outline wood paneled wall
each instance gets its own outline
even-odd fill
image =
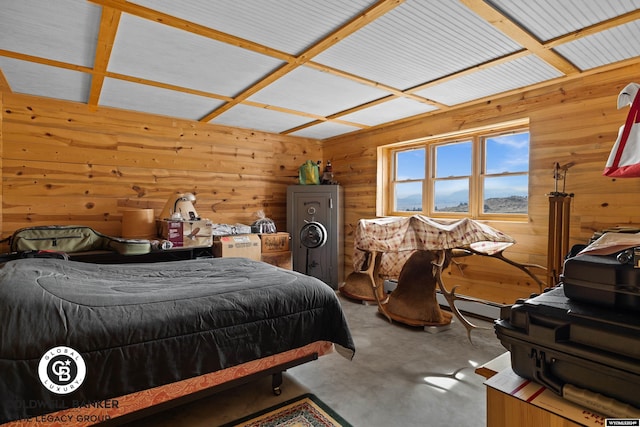
[[[86,225],[112,236],[120,236],[122,211],[126,208],[153,208],[158,216],[172,192],[194,192],[197,197],[196,208],[200,216],[218,223],[233,224],[250,224],[256,219],[255,214],[259,209],[275,221],[278,230],[286,230],[286,186],[297,182],[297,169],[306,159],[321,160],[321,144],[317,140],[245,130],[107,108],[90,111],[87,105],[8,93],[2,95],[2,235],[6,237],[21,227],[54,224],[75,224]]]
[[[420,119],[324,141],[271,134],[113,109],[89,110],[86,105],[3,92],[0,137],[2,148],[2,234],[4,238],[20,227],[47,224],[83,224],[110,235],[120,235],[122,210],[129,207],[154,208],[158,214],[173,191],[196,192],[198,214],[219,223],[252,223],[257,209],[274,219],[279,230],[286,229],[286,185],[296,183],[297,169],[306,158],[332,160],[336,179],[345,189],[345,265],[347,274],[352,270],[353,236],[358,219],[376,217],[377,148],[382,145],[529,117],[531,134],[529,215],[527,222],[489,222],[495,227],[513,236],[519,242],[505,254],[516,261],[546,265],[548,213],[548,193],[554,190],[553,164],[575,162],[567,174],[567,191],[575,194],[571,207],[571,244],[587,242],[594,231],[617,225],[639,225],[640,179],[608,179],[600,174],[628,109],[616,110],[617,93],[628,83],[640,79],[640,64],[567,81],[548,88],[532,90],[476,106],[426,116]],[[506,304],[537,291],[539,287],[528,277],[502,262],[473,256],[462,259],[447,271],[447,284],[459,285],[458,292]]]
[[[553,167],[557,161],[560,165],[575,162],[566,176],[566,191],[575,194],[571,206],[571,244],[586,243],[595,231],[611,226],[640,224],[640,179],[609,179],[601,174],[619,128],[624,122],[628,109],[616,110],[617,94],[628,82],[640,80],[640,64],[621,69],[564,82],[548,88],[529,91],[476,106],[430,115],[424,118],[349,136],[332,139],[324,143],[324,156],[332,161],[336,179],[344,185],[346,209],[345,219],[346,269],[352,271],[353,235],[359,219],[376,217],[377,146],[525,118],[529,118],[531,138],[530,151],[530,192],[528,221],[520,223],[490,221],[489,224],[513,236],[518,243],[504,253],[515,261],[546,265],[549,193],[554,191]],[[460,293],[503,303],[512,303],[517,297],[527,297],[539,288],[530,278],[500,261],[480,257],[462,258],[447,271],[446,284],[459,286]]]

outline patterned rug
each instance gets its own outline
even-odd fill
[[[306,394],[295,398],[228,424],[225,424],[223,427],[324,427],[353,427],[313,394]]]

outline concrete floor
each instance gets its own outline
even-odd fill
[[[506,352],[495,335],[492,323],[474,319],[475,323],[487,329],[477,329],[472,332],[472,343],[468,341],[464,327],[455,321],[448,330],[434,333],[396,323],[391,324],[377,312],[377,307],[340,298],[356,344],[356,354],[351,362],[335,352],[312,362],[288,370],[285,374],[281,396],[271,394],[271,379],[267,378],[130,424],[136,426],[180,427],[217,426],[307,392],[312,392],[355,427],[428,426],[432,427],[462,425],[485,426],[486,418],[484,379],[473,372],[476,367]]]

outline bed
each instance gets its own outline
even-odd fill
[[[182,396],[199,396],[205,391],[256,374],[277,374],[288,367],[311,360],[334,349],[350,360],[356,349],[335,291],[318,279],[263,263],[242,258],[218,258],[146,264],[101,265],[63,260],[31,258],[7,262],[0,269],[0,425],[28,425],[33,421],[48,421],[62,425],[90,425],[96,422],[126,420],[150,406],[166,407]]]

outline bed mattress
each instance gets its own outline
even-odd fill
[[[53,259],[23,259],[5,263],[0,271],[0,422],[27,417],[110,398],[223,369],[319,341],[331,341],[350,358],[355,348],[339,302],[333,290],[321,281],[299,273],[242,258],[216,258],[212,259],[145,264],[101,265]],[[80,356],[81,362],[71,364],[76,371],[62,371],[68,377],[83,377],[80,384],[51,382],[54,360],[62,362],[58,349],[63,349],[72,358]]]

